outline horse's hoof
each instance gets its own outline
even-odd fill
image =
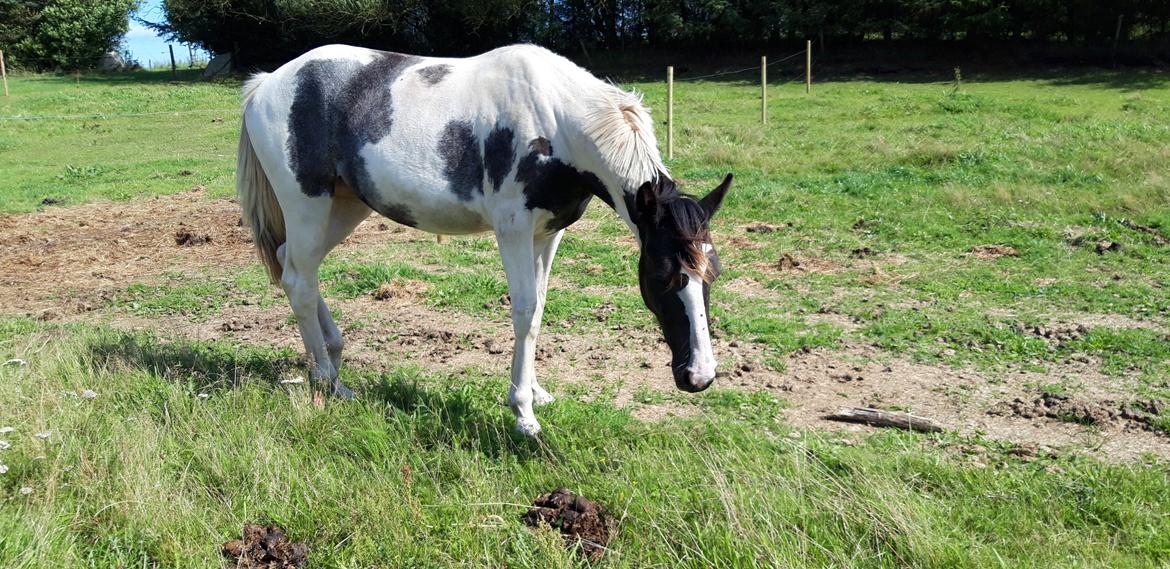
[[[527,437],[533,438],[542,430],[538,422],[534,419],[524,418],[522,417],[517,419],[515,428],[517,432]]]
[[[538,386],[533,388],[533,405],[536,407],[547,405],[555,401],[555,397],[550,394],[542,388]]]
[[[332,395],[337,398],[349,400],[354,398],[354,392],[344,385],[339,382],[334,389]]]

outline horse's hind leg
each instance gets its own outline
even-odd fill
[[[538,305],[534,321],[534,340],[538,337],[546,299],[549,276],[556,252],[565,231],[561,230],[551,236],[542,236],[534,239],[534,259]],[[552,402],[556,399],[539,385],[538,381],[534,375],[532,383],[533,401],[533,406],[542,406]]]
[[[343,342],[340,334],[319,291],[318,270],[325,256],[370,214],[370,209],[357,199],[341,197],[320,197],[312,198],[298,194],[290,199],[291,205],[282,201],[286,223],[289,227],[288,239],[278,252],[283,268],[282,284],[294,312],[311,365],[310,378],[316,391],[323,391],[334,396],[349,397],[353,394],[338,378]]]

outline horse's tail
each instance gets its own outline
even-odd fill
[[[256,249],[273,283],[279,283],[282,275],[282,266],[276,250],[287,240],[283,215],[271,184],[251,144],[246,119],[241,120],[241,130],[238,151],[236,185],[244,223],[250,227]],[[256,90],[268,74],[256,74],[245,83],[243,90],[243,108],[246,110]]]

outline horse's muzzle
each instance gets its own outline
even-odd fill
[[[701,392],[708,388],[714,382],[715,376],[714,372],[707,374],[699,374],[692,370],[685,367],[672,369],[677,389],[691,393],[696,393]]]

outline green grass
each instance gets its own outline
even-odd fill
[[[606,402],[561,401],[541,412],[547,431],[539,445],[516,437],[498,395],[507,378],[404,368],[380,375],[349,371],[349,382],[362,388],[362,398],[316,410],[304,391],[275,385],[293,353],[217,343],[171,343],[149,336],[99,328],[45,326],[9,319],[0,335],[0,357],[26,356],[28,366],[0,368],[0,425],[13,426],[12,447],[0,455],[10,470],[0,478],[0,557],[4,566],[220,566],[217,545],[235,535],[244,521],[272,521],[310,545],[315,566],[582,566],[552,536],[525,529],[517,505],[562,483],[605,502],[621,519],[620,532],[601,566],[978,567],[994,566],[1153,567],[1170,557],[1170,499],[1165,468],[1108,465],[1072,458],[1020,461],[997,444],[900,434],[879,434],[855,443],[810,431],[795,439],[778,418],[779,402],[765,395],[716,390],[703,398],[707,411],[696,417],[644,424]],[[986,466],[962,462],[949,448],[984,444]],[[82,389],[96,389],[96,399],[79,398]],[[32,435],[51,430],[47,441]]]
[[[581,403],[582,385],[553,386],[564,397],[540,415],[546,432],[540,445],[515,438],[502,396],[507,379],[478,370],[345,368],[345,379],[363,394],[357,401],[314,409],[302,391],[276,383],[297,368],[299,354],[224,342],[186,343],[113,329],[57,325],[11,317],[0,319],[0,359],[24,358],[28,366],[0,366],[0,426],[14,426],[0,479],[0,567],[221,566],[216,547],[247,521],[277,521],[311,546],[315,566],[584,566],[562,550],[556,537],[523,529],[518,505],[560,484],[600,499],[622,518],[620,534],[600,566],[977,567],[1157,567],[1170,563],[1170,483],[1165,462],[1112,465],[1073,456],[1020,459],[1000,442],[893,433],[847,438],[807,430],[797,437],[781,417],[785,402],[766,394],[717,389],[690,399],[698,415],[644,424],[613,404],[614,386],[591,386],[602,394]],[[772,85],[768,126],[758,124],[758,87],[745,82],[676,84],[676,158],[669,165],[688,191],[705,192],[730,170],[738,179],[713,230],[726,272],[713,289],[712,308],[721,337],[763,345],[771,368],[801,349],[873,345],[885,356],[980,369],[993,377],[1091,355],[1104,374],[1135,379],[1140,397],[1170,398],[1170,249],[1133,222],[1170,237],[1170,87],[1143,74],[1101,73],[1059,81],[968,77],[957,94],[945,83],[856,80],[818,84],[810,97],[794,84]],[[124,77],[13,76],[11,99],[0,99],[0,211],[32,212],[48,200],[65,205],[167,194],[204,184],[210,197],[231,196],[238,122],[236,82],[169,82],[162,72]],[[326,298],[357,298],[395,280],[418,281],[435,309],[497,319],[506,283],[490,236],[448,242],[397,241],[328,259],[321,275]],[[626,229],[609,211],[595,205],[586,216],[590,231],[570,231],[559,252],[545,320],[560,333],[589,334],[614,326],[654,330],[636,290],[636,255]],[[238,303],[283,303],[258,267],[165,275],[114,292],[103,309],[200,321],[229,313]],[[1075,339],[1051,343],[1021,327],[1104,316],[1128,318],[1144,329],[1091,324]],[[970,249],[989,244],[1012,246],[1019,256],[980,260]],[[637,84],[657,112],[666,106],[662,84]],[[1076,394],[1078,382],[1037,383],[1037,392]],[[638,404],[674,403],[678,394],[638,391]],[[773,269],[785,252],[804,260],[805,273]],[[781,228],[771,233],[746,233],[743,227],[762,221]],[[1118,252],[1095,253],[1100,239],[1122,244]],[[846,327],[818,317],[826,312],[854,324]],[[853,250],[876,251],[872,259],[854,259]],[[93,401],[66,394],[96,389]],[[1165,413],[1153,425],[1170,432]],[[361,323],[340,314],[342,328]]]

